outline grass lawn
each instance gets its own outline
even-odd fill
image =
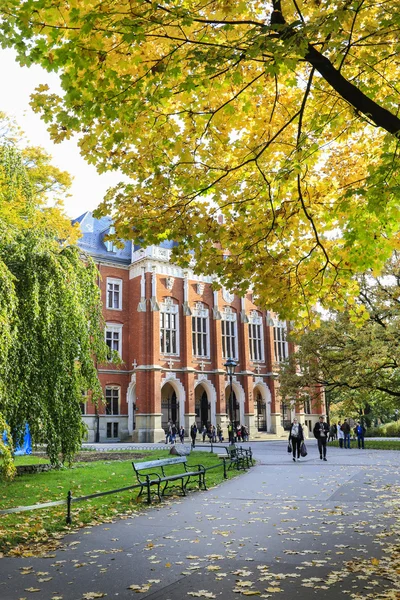
[[[374,440],[370,438],[365,440],[365,448],[369,450],[373,449],[380,450],[400,450],[400,440],[396,441],[388,440],[389,441],[379,440]],[[333,441],[334,442],[329,442],[328,446],[339,447],[339,444],[337,440]],[[357,440],[351,442],[351,448],[358,448]]]
[[[0,510],[66,499],[68,490],[71,490],[73,498],[136,484],[131,459],[76,463],[70,468],[18,476],[13,482],[2,482],[0,490]],[[66,505],[0,516],[0,553],[25,553],[27,544],[39,547],[50,538],[56,540],[72,529],[65,524],[66,512]],[[109,521],[121,515],[141,510],[146,507],[145,498],[137,500],[138,490],[132,490],[72,504],[72,528]],[[206,482],[208,489],[223,481],[222,461],[215,454],[193,451],[188,458],[188,465],[202,464],[206,467],[217,464],[222,466],[206,473]],[[144,460],[150,460],[169,457],[169,450],[140,452]],[[46,462],[40,458],[36,461],[36,457],[17,457],[16,464],[30,464],[34,462]],[[228,477],[233,477],[239,474],[235,468],[228,472]],[[177,466],[177,472],[181,472],[181,467]],[[135,458],[135,462],[143,459]],[[159,501],[155,500],[154,505]]]

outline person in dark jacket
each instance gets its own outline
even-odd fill
[[[326,447],[329,430],[328,424],[324,420],[324,416],[319,416],[319,422],[316,423],[313,430],[314,437],[317,439],[318,445],[318,449],[320,453],[320,459],[326,461]]]
[[[344,434],[344,448],[346,448],[350,449],[351,448],[350,441],[350,434],[351,430],[350,425],[347,420],[348,419],[345,419],[342,425],[342,430]]]
[[[300,450],[301,444],[304,439],[303,429],[301,425],[295,417],[289,431],[289,441],[292,445],[293,461],[296,462],[296,455],[297,453],[297,459],[301,458],[300,457]]]
[[[197,433],[197,427],[196,423],[193,423],[190,430],[190,434],[192,442],[192,447],[195,448],[195,445]]]

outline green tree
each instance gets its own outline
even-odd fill
[[[364,414],[376,417],[391,413],[395,407],[400,408],[400,345],[399,341],[400,297],[400,257],[396,252],[387,265],[381,277],[373,278],[370,274],[360,277],[360,294],[355,302],[362,304],[368,317],[362,325],[353,322],[348,311],[331,313],[328,318],[322,321],[318,329],[301,331],[291,335],[291,339],[297,344],[297,350],[282,371],[280,379],[281,384],[280,391],[284,398],[297,398],[301,404],[311,396],[317,401],[325,392],[331,404],[340,404],[339,413],[357,415]]]
[[[217,0],[148,2],[140,0],[111,0],[58,5],[50,0],[2,0],[0,42],[16,49],[20,65],[38,64],[61,75],[62,96],[40,86],[33,98],[32,107],[41,113],[55,142],[79,133],[80,152],[101,171],[118,168],[133,180],[110,191],[100,210],[114,215],[117,235],[151,245],[167,237],[179,243],[173,254],[183,266],[194,256],[197,272],[216,274],[222,283],[243,293],[251,284],[260,302],[285,316],[306,316],[317,299],[325,306],[341,308],[346,298],[358,294],[353,274],[371,267],[376,273],[398,245],[399,199],[398,147],[400,126],[398,111],[399,50],[398,35],[400,20],[397,0],[339,0],[333,3],[328,0]]]
[[[27,421],[34,439],[45,441],[50,462],[69,461],[80,446],[85,434],[81,413],[82,391],[91,391],[93,401],[97,402],[102,396],[94,360],[106,360],[107,350],[104,337],[100,292],[97,283],[98,271],[90,257],[83,257],[79,248],[71,243],[76,237],[76,231],[58,206],[48,207],[46,193],[53,189],[60,189],[68,183],[64,174],[50,165],[47,156],[39,149],[30,149],[22,154],[5,138],[0,149],[0,424],[8,423],[14,442],[20,441]]]

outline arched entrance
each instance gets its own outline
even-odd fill
[[[177,395],[173,387],[170,383],[166,383],[163,387],[161,393],[161,402],[162,424],[162,428],[165,430],[169,422],[174,423],[178,429],[180,425],[179,410],[179,402],[177,398]]]
[[[255,393],[254,399],[255,419],[255,426],[258,431],[267,431],[267,427],[266,404],[264,400],[260,390],[256,388]]]
[[[197,426],[201,429],[203,425],[208,426],[211,421],[211,417],[210,410],[211,406],[206,389],[201,384],[196,387],[195,394],[195,409]]]
[[[271,432],[272,421],[271,420],[271,393],[268,386],[261,378],[257,378],[253,390],[255,428],[259,431]]]

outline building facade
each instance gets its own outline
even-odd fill
[[[246,425],[251,438],[264,431],[282,436],[296,413],[306,428],[311,429],[323,409],[305,404],[305,410],[282,405],[279,396],[279,366],[293,350],[286,339],[287,325],[270,312],[257,308],[251,293],[239,298],[225,289],[215,290],[212,277],[200,277],[171,263],[172,242],[144,248],[127,243],[120,249],[104,237],[113,232],[111,219],[96,220],[89,211],[77,219],[82,231],[80,247],[94,258],[97,265],[105,318],[105,340],[110,349],[118,353],[122,363],[98,365],[99,378],[104,392],[105,403],[97,409],[88,401],[82,403],[83,418],[88,428],[88,441],[119,441],[158,442],[165,439],[164,431],[169,421],[184,427],[187,434],[193,421],[199,426],[220,424],[226,436],[231,410],[236,423]],[[233,408],[230,408],[231,384],[224,365],[228,358],[235,359],[237,365],[232,381]]]

